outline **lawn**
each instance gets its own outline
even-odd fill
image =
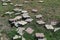
[[[24,4],[24,6],[22,8],[29,11],[29,15],[34,19],[32,22],[24,26],[24,27],[30,27],[33,28],[35,31],[33,34],[37,32],[40,32],[41,33],[41,32],[45,34],[45,36],[47,38],[47,40],[60,40],[60,30],[57,31],[57,32],[52,32],[52,31],[48,30],[46,28],[44,28],[44,26],[43,26],[36,24],[36,19],[35,16],[36,14],[42,14],[43,15],[43,18],[46,22],[49,22],[50,20],[60,20],[60,0],[43,0],[44,2],[43,3],[37,3],[37,1],[39,1],[39,0],[34,0],[31,2],[31,0],[29,0],[31,3],[28,3],[28,4]],[[4,14],[6,11],[12,11],[12,9],[14,8],[14,6],[8,5],[7,7],[4,7],[2,6],[2,2],[0,1],[0,17],[1,17],[2,14]],[[34,39],[34,35],[33,36],[25,32],[24,37],[26,38],[26,40],[36,40]],[[23,3],[24,0],[12,0],[12,1],[15,5],[16,3]],[[33,13],[31,11],[32,8],[38,9],[38,13]],[[9,35],[10,38],[12,34],[14,36],[13,34],[15,34],[16,32],[14,32],[9,30],[9,32],[7,36]],[[6,16],[2,18],[6,18],[9,19],[10,17],[9,16]],[[7,19],[3,19],[3,21]],[[14,28],[11,28],[14,29]],[[12,15],[12,16],[14,16]],[[0,18],[1,19],[1,18]],[[5,24],[5,23],[4,23]],[[7,24],[8,24],[8,23]],[[11,32],[11,33],[10,33]],[[13,32],[13,33],[12,32]],[[9,34],[10,34],[10,35]]]

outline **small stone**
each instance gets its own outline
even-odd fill
[[[5,6],[9,5],[6,3],[1,4],[4,6]]]

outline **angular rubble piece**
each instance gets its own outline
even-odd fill
[[[20,9],[18,8],[14,8],[13,11],[18,11]]]
[[[44,36],[44,33],[37,33],[34,35],[38,38],[44,38],[45,34]]]
[[[44,17],[40,14],[35,16],[37,17],[36,18],[38,19]]]
[[[27,22],[23,21],[16,21],[18,22],[14,22],[12,23],[16,26],[14,27],[19,27],[23,26],[27,24]]]
[[[51,21],[51,25],[57,25],[57,21]]]
[[[14,19],[9,19],[9,21],[14,21]]]
[[[22,19],[22,16],[17,16],[13,19],[18,20]]]
[[[24,3],[28,3],[30,2],[26,0],[25,2],[24,0]]]
[[[21,13],[28,13],[28,11],[24,10],[22,10]]]
[[[22,31],[26,29],[23,27],[18,27],[16,31],[22,30]]]
[[[44,26],[48,29],[54,30],[54,28],[51,24],[47,24]]]
[[[0,40],[3,40],[2,35],[2,33],[0,33]]]
[[[18,24],[22,25],[26,25],[28,23],[25,21],[17,21]]]
[[[23,36],[22,39],[22,40],[26,40]]]
[[[22,37],[18,35],[15,35],[13,38],[13,40],[20,38]]]
[[[38,20],[37,23],[40,24],[44,24],[46,23],[42,20]]]
[[[16,4],[13,6],[18,7],[22,7],[24,5],[22,4]]]
[[[17,20],[13,19],[9,19],[8,21],[11,27],[15,26],[18,27],[17,23],[13,23]]]
[[[9,19],[9,21],[8,19],[9,23],[11,23],[17,20],[13,19]]]
[[[27,19],[24,21],[28,22],[32,22],[34,20],[31,18]]]
[[[25,31],[29,34],[32,34],[34,31],[32,28],[28,27]]]
[[[17,12],[19,13],[15,13],[15,15],[20,15],[22,13]]]
[[[11,27],[16,26],[14,27],[19,27],[19,26],[15,19],[9,19],[8,21]]]
[[[55,32],[59,30],[60,30],[60,27],[56,28],[55,27],[54,32]]]
[[[29,13],[26,13],[26,12],[21,15],[29,15]]]
[[[1,5],[6,6],[9,4],[5,2]]]
[[[4,13],[6,14],[10,14],[9,10],[8,12]]]
[[[12,10],[16,12],[21,12],[22,10],[23,9],[15,8]]]
[[[20,27],[18,24],[18,22],[11,22],[13,23],[15,27]]]
[[[16,19],[9,19],[9,22],[12,28],[13,26],[17,27],[21,27],[21,26],[17,21]]]
[[[1,39],[2,40],[4,40],[2,36]]]
[[[45,37],[44,33],[35,33],[35,36],[37,40],[43,40]]]
[[[10,5],[14,5],[11,1]]]
[[[22,17],[25,18],[29,18],[31,17],[27,14],[22,14]]]
[[[26,29],[23,27],[18,27],[17,29],[17,33],[20,33],[18,34],[23,35],[24,33],[22,32]]]
[[[9,11],[4,14],[13,14],[15,12],[9,12]]]
[[[33,14],[34,13],[37,13],[39,11],[36,9],[32,9]]]
[[[37,2],[39,3],[43,3],[45,1],[41,0],[39,1]]]
[[[18,23],[14,21],[15,22],[11,22],[13,23],[15,27],[19,27]]]

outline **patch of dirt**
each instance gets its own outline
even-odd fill
[[[2,37],[1,35],[0,40],[9,40],[4,33],[3,35],[2,33]]]
[[[9,30],[11,28],[8,22],[8,19],[6,18],[0,17],[0,30]]]
[[[11,29],[10,24],[9,26],[8,19],[6,18],[0,17],[0,31],[7,31]],[[4,40],[8,40],[7,35],[4,33],[3,32],[1,39]]]

